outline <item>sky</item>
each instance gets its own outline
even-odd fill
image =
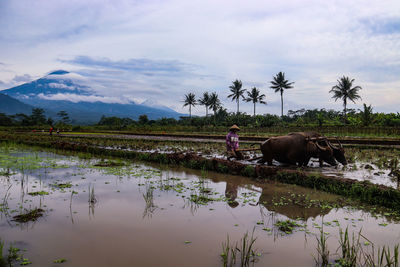
[[[310,0],[265,1],[245,0],[162,0],[158,1],[98,0],[0,0],[0,90],[5,89],[40,78],[54,70],[63,69],[84,77],[97,94],[109,98],[131,99],[139,103],[146,100],[159,103],[183,113],[188,113],[188,108],[183,106],[184,95],[192,92],[199,98],[205,92],[217,92],[225,108],[230,112],[236,112],[236,103],[226,97],[230,94],[229,87],[235,79],[242,80],[244,89],[256,87],[266,96],[267,105],[257,105],[257,114],[280,114],[280,95],[270,88],[273,76],[282,71],[287,79],[294,83],[294,88],[284,92],[284,112],[304,108],[310,109],[319,108],[343,110],[342,101],[335,101],[329,91],[343,75],[355,80],[353,84],[363,87],[359,94],[363,99],[348,103],[348,108],[361,109],[363,103],[371,104],[375,112],[400,112],[400,1],[396,0],[334,0],[330,1]],[[240,102],[240,110],[252,114],[253,108],[252,103]],[[204,115],[205,109],[202,105],[191,109],[194,115]]]

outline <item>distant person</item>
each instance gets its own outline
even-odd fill
[[[60,130],[58,128],[57,130],[57,135],[61,134],[60,133]]]
[[[242,153],[239,151],[238,152],[239,146],[239,137],[237,133],[241,129],[236,125],[232,125],[234,126],[231,126],[227,135],[226,136],[226,140],[227,156],[228,160],[232,159],[233,158],[240,159],[238,160],[243,159],[243,157]]]
[[[51,136],[54,130],[53,126],[51,126],[49,132],[49,133]]]

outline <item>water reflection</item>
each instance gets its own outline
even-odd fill
[[[226,199],[227,197],[227,202],[230,207],[232,208],[236,208],[239,204],[238,200],[237,202],[236,200],[238,192],[238,185],[230,181],[227,181],[226,183],[225,194]]]
[[[270,211],[274,211],[278,213],[286,216],[291,219],[299,219],[306,220],[310,218],[314,218],[318,216],[322,216],[327,214],[332,210],[331,206],[327,205],[321,205],[321,199],[317,196],[312,193],[303,194],[299,192],[293,191],[282,190],[279,186],[272,186],[267,187],[263,187],[258,203],[263,206]]]

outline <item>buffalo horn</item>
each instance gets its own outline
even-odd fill
[[[328,141],[327,142],[327,143],[331,148],[335,150],[339,150],[339,148],[333,145]]]
[[[343,147],[341,143],[337,137],[336,139],[340,147],[340,148],[344,148]]]
[[[318,144],[318,142],[315,142],[316,145],[318,149],[320,149],[322,151],[326,151],[327,149],[327,147],[324,147]]]

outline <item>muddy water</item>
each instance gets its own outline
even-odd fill
[[[83,159],[73,156],[66,156],[23,148],[14,147],[5,151],[3,147],[0,154],[0,196],[2,200],[0,226],[0,238],[6,243],[6,247],[11,243],[24,250],[23,255],[31,261],[33,266],[54,266],[53,260],[64,258],[68,260],[61,266],[221,266],[221,245],[229,235],[231,241],[239,241],[246,232],[253,232],[257,238],[254,248],[261,253],[255,266],[314,266],[315,262],[312,255],[317,255],[316,248],[321,225],[324,232],[329,233],[328,243],[331,255],[335,254],[338,244],[339,224],[343,229],[348,225],[350,232],[358,232],[362,227],[362,233],[376,246],[400,244],[400,227],[398,223],[398,214],[374,207],[341,205],[346,201],[337,196],[296,186],[273,183],[264,184],[253,182],[246,178],[201,171],[196,172],[178,167],[171,167],[113,160]],[[18,223],[12,220],[15,215],[38,206],[45,210],[45,215],[34,222]],[[277,220],[296,219],[298,224],[303,225],[290,234],[283,233],[274,225]],[[94,188],[95,203],[89,203],[89,186]],[[27,193],[46,191],[50,195],[32,196]],[[71,183],[71,188],[61,188],[54,185]],[[98,167],[108,165],[114,167]]]

